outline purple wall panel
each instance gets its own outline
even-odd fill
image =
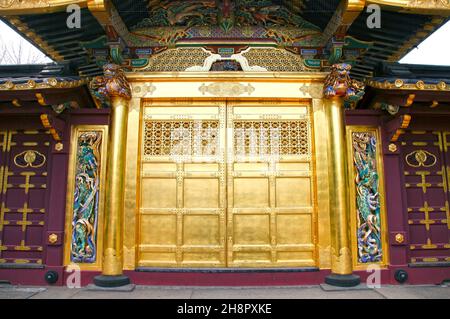
[[[45,284],[44,275],[46,271],[51,270],[57,271],[59,275],[58,285],[63,284],[63,257],[66,197],[68,170],[68,164],[70,153],[71,129],[72,125],[104,125],[109,123],[109,110],[84,109],[67,111],[58,116],[49,109],[44,109],[48,113],[63,120],[62,137],[63,150],[58,150],[54,147],[58,142],[53,140],[50,135],[44,135],[50,143],[47,149],[46,178],[35,177],[31,182],[38,185],[47,184],[47,189],[30,189],[30,202],[32,206],[40,205],[46,208],[46,212],[42,219],[45,221],[44,227],[27,226],[26,245],[38,245],[43,247],[43,252],[27,251],[7,251],[8,256],[4,255],[0,258],[29,258],[30,260],[42,258],[43,269],[34,269],[0,268],[0,279],[10,281],[14,283],[23,283],[41,285]],[[0,114],[1,130],[17,130],[22,129],[33,130],[38,129],[45,131],[39,117],[43,113],[43,108],[29,107],[31,108],[11,109]],[[11,187],[9,196],[5,200],[7,204],[15,207],[23,206],[23,189]],[[20,239],[16,234],[15,228],[20,227],[14,225],[14,229],[8,225],[3,231],[4,242],[20,246]],[[33,135],[24,136],[17,134],[17,142],[20,146],[23,142],[30,142]],[[10,183],[19,185],[24,182],[22,176],[12,176]],[[19,220],[23,217],[21,213],[12,213],[7,217]],[[55,233],[59,239],[54,243],[48,243],[48,237]],[[28,214],[28,219],[32,222],[39,222],[33,214]],[[13,158],[17,154],[12,154]],[[18,151],[22,150],[19,146]]]

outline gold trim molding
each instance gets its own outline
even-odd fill
[[[33,80],[29,80],[28,82],[24,83],[16,84],[11,81],[8,81],[0,85],[0,91],[18,91],[31,90],[54,89],[61,89],[74,88],[82,86],[88,83],[90,79],[83,79],[71,81],[59,81],[55,78],[48,78],[43,80],[41,83],[37,83]]]
[[[450,85],[444,82],[440,82],[436,84],[428,83],[424,82],[423,80],[419,80],[414,83],[406,83],[401,79],[397,79],[393,82],[385,81],[380,81],[370,80],[366,82],[366,85],[374,88],[386,90],[411,90],[418,91],[416,90],[423,91],[441,91],[450,92]]]
[[[11,15],[38,14],[58,12],[59,11],[64,11],[68,5],[75,4],[79,5],[81,7],[85,7],[88,0],[0,0],[0,15],[6,16]]]
[[[323,83],[328,73],[324,72],[240,72],[205,72],[140,72],[126,73],[127,79],[131,82],[195,82],[199,81],[216,82],[230,81],[233,82],[288,82],[305,83],[318,82]]]
[[[450,16],[450,1],[446,0],[367,0],[368,4],[375,4],[379,5],[388,10],[410,13],[419,14],[432,14]]]

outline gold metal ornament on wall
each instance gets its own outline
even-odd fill
[[[53,233],[51,234],[50,234],[48,238],[48,242],[51,244],[55,244],[58,240],[58,235],[54,233]]]
[[[421,167],[430,168],[428,167],[433,167],[437,162],[437,157],[433,154],[425,150],[416,150],[406,155],[405,160],[408,165],[415,168]]]
[[[64,144],[60,142],[59,142],[55,144],[55,150],[59,152],[63,150],[64,148]]]
[[[405,238],[403,234],[399,233],[395,235],[395,239],[398,244],[402,244],[405,240]]]
[[[217,82],[207,85],[204,83],[199,87],[199,91],[204,95],[208,93],[214,96],[221,97],[231,96],[232,97],[236,97],[247,93],[249,96],[256,90],[250,83],[246,85],[239,83],[221,82]]]
[[[24,168],[30,167],[33,168],[39,168],[43,166],[46,162],[46,157],[45,155],[33,150],[28,150],[19,154],[14,157],[14,162],[17,167]]]
[[[397,145],[393,143],[389,144],[389,151],[394,153],[395,152],[398,150]]]

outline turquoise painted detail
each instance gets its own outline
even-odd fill
[[[319,59],[305,59],[304,62],[305,66],[309,67],[310,68],[321,68],[321,60]]]
[[[149,62],[149,59],[145,58],[141,58],[143,59],[132,59],[131,62],[131,66],[134,68],[139,68],[147,66]]]
[[[122,55],[121,48],[117,47],[111,47],[110,49],[110,53],[112,61],[116,64],[118,65],[122,65],[123,61],[124,61]]]

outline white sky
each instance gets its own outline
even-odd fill
[[[435,32],[418,46],[418,48],[414,49],[401,60],[400,59],[400,63],[420,64],[437,65],[445,65],[450,66],[450,21],[443,26]]]
[[[450,22],[449,22],[438,30],[400,61],[402,63],[421,64],[442,65],[446,65],[450,66]],[[26,41],[0,20],[0,42],[6,42],[6,44],[16,44],[22,41],[26,52],[38,51],[35,47]],[[52,62],[47,57],[46,62]]]
[[[22,59],[26,65],[27,56],[38,56],[40,57],[39,61],[43,63],[49,63],[53,61],[48,58],[39,50],[4,23],[0,20],[0,50],[3,46],[3,44],[10,45],[22,45],[23,52],[22,50],[23,55],[27,55]]]

